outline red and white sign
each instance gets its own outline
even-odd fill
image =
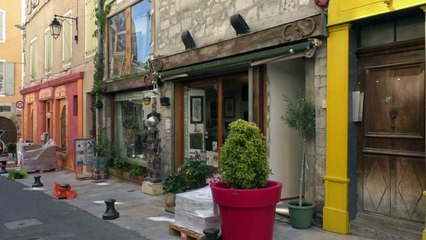
[[[24,106],[24,102],[22,101],[17,101],[16,104],[15,104],[18,109],[22,109]]]

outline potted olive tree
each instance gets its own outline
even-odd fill
[[[265,240],[272,240],[276,205],[280,199],[282,184],[274,181],[268,181],[269,174],[271,173],[266,154],[265,140],[259,128],[253,123],[238,119],[229,125],[230,131],[225,143],[221,150],[219,169],[221,173],[221,181],[211,184],[211,187],[214,203],[218,205],[220,214],[222,235],[224,239]]]
[[[315,210],[315,206],[311,203],[303,202],[303,196],[305,175],[304,170],[306,165],[305,152],[306,142],[315,138],[315,108],[313,104],[302,97],[298,94],[294,100],[284,96],[284,100],[287,104],[287,108],[285,112],[281,117],[285,124],[298,131],[298,132],[303,138],[302,156],[301,163],[300,175],[299,194],[297,202],[288,202],[290,222],[294,228],[298,228],[303,229],[311,227]]]

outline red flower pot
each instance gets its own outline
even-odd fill
[[[218,205],[220,214],[222,235],[224,240],[234,240],[238,239],[251,240],[272,240],[273,236],[273,229],[275,217],[275,211],[276,205],[280,199],[282,184],[275,181],[268,181],[266,188],[245,190],[228,188],[225,183],[219,182],[211,185],[212,194],[214,203]]]

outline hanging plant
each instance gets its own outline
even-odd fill
[[[105,29],[107,22],[107,16],[111,9],[112,5],[115,1],[113,0],[106,4],[103,0],[99,1],[98,6],[95,10],[95,16],[96,18],[95,23],[97,28],[93,34],[93,36],[100,38],[99,44],[95,57],[94,64],[95,68],[93,85],[91,93],[93,97],[94,97],[96,101],[95,105],[97,109],[102,109],[103,105],[102,100],[102,94],[104,87],[104,74],[105,68],[104,61],[103,44],[105,36]]]

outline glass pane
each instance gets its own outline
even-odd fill
[[[149,1],[142,1],[132,7],[132,42],[131,40],[132,48],[132,72],[144,72],[144,63],[148,58],[150,54],[150,12],[151,6]]]
[[[125,71],[126,61],[125,57],[126,47],[126,28],[125,13],[124,11],[110,18],[109,22],[110,26],[109,33],[110,65],[110,77],[119,76]]]
[[[185,157],[195,157],[208,164],[217,167],[218,163],[218,112],[217,99],[218,97],[217,84],[215,83],[199,85],[185,88],[185,138]]]
[[[394,29],[393,22],[385,22],[387,23],[382,23],[366,26],[361,28],[361,47],[377,46],[378,45],[395,42],[394,41]]]
[[[425,36],[424,14],[420,15],[417,15],[412,17],[400,19],[397,20],[396,25],[396,33],[397,41],[403,41],[412,39],[421,38]]]
[[[224,136],[225,140],[228,135],[229,131],[229,124],[237,119],[241,119],[248,120],[248,80],[247,76],[238,76],[224,79],[223,83],[224,101],[223,99],[224,107],[223,105],[224,127]]]
[[[146,116],[145,115],[147,108],[144,109],[143,100],[142,98],[133,99],[128,97],[128,100],[117,101],[115,105],[116,113],[116,121],[117,125],[115,135],[116,133],[116,143],[119,149],[114,149],[114,151],[120,152],[123,157],[124,155],[128,159],[142,160],[145,158],[144,153],[146,149],[147,127],[145,123]]]

